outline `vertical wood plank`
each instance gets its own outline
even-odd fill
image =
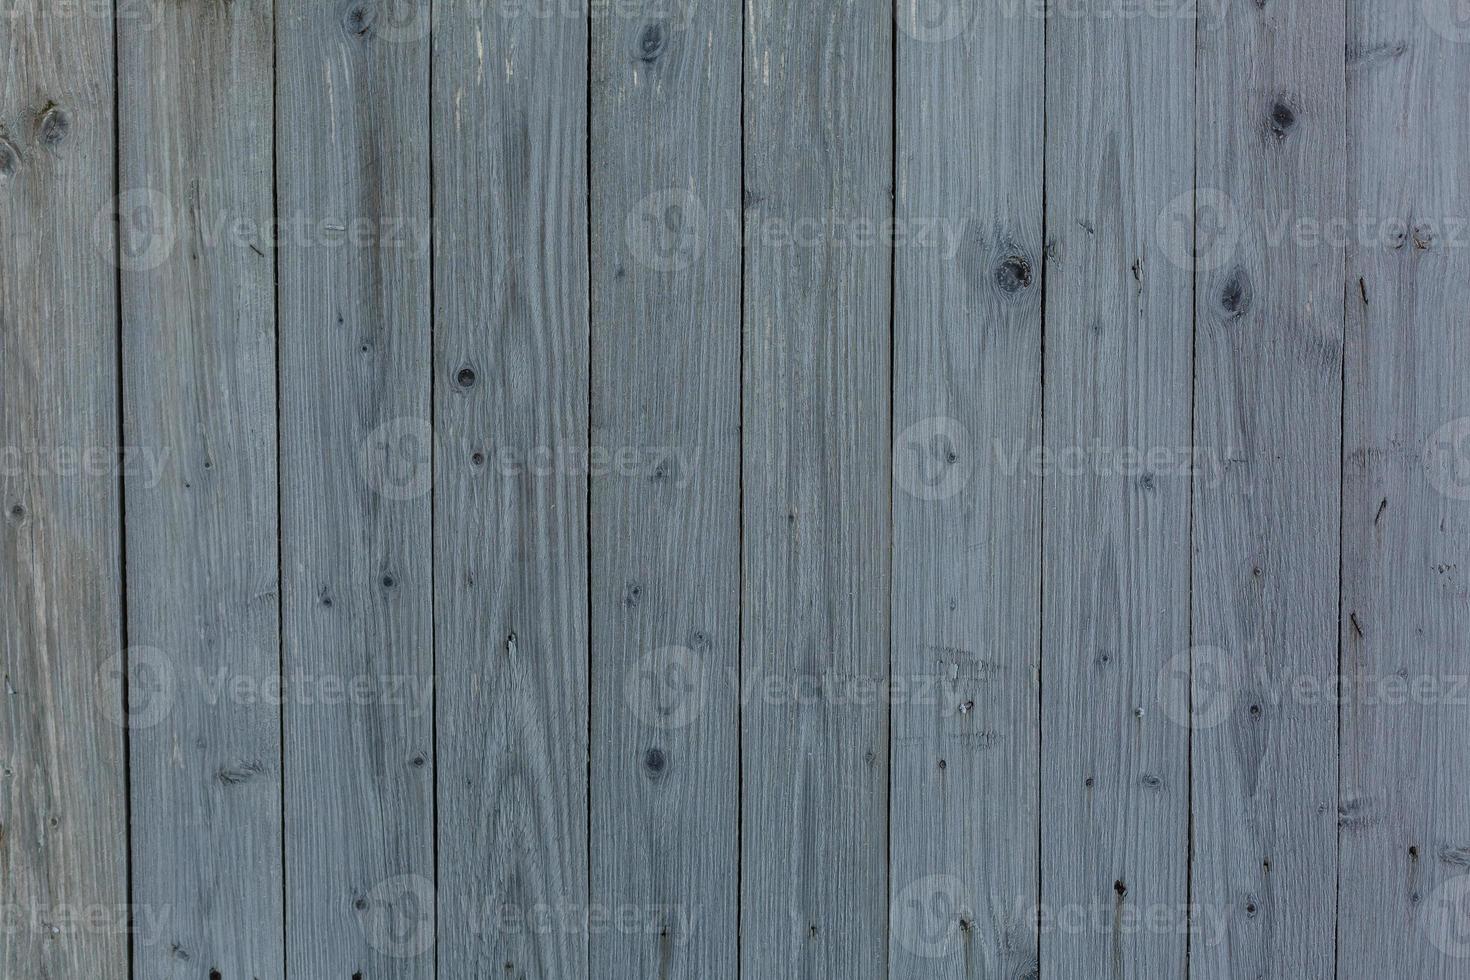
[[[990,14],[975,5],[902,0],[898,6],[897,176],[894,349],[894,480],[891,914],[890,963],[893,978],[1034,975],[1037,963],[1031,919],[1037,896],[1040,561],[1040,479],[1023,461],[1041,442],[1044,19],[1020,8]]]
[[[1463,976],[1470,968],[1470,789],[1459,775],[1470,747],[1465,644],[1470,628],[1466,581],[1470,552],[1470,344],[1465,312],[1470,305],[1470,135],[1463,123],[1470,82],[1470,27],[1456,3],[1351,3],[1348,33],[1348,200],[1357,230],[1348,255],[1343,528],[1344,567],[1341,636],[1343,687],[1338,976]]]
[[[1049,21],[1047,49],[1047,227],[1045,441],[1051,466],[1045,478],[1042,742],[1042,908],[1055,917],[1041,935],[1042,973],[1054,976],[1179,976],[1185,972],[1189,787],[1187,738],[1159,706],[1155,680],[1170,658],[1188,647],[1191,370],[1191,271],[1188,253],[1179,256],[1157,232],[1159,217],[1193,189],[1195,24],[1188,6],[1124,17],[1110,0],[1093,0]],[[1153,909],[1174,919],[1173,928],[1148,926]]]
[[[327,4],[289,0],[278,7],[278,216],[285,226],[279,255],[282,541],[285,588],[283,642],[288,681],[296,685],[285,706],[288,972],[295,976],[433,977],[434,885],[430,359],[429,9],[427,0],[398,3],[354,0]]]
[[[1192,976],[1332,976],[1337,860],[1337,708],[1333,699],[1302,694],[1329,688],[1337,669],[1342,350],[1341,239],[1336,229],[1344,216],[1344,14],[1339,0],[1303,4],[1227,4],[1200,32],[1196,264],[1195,440],[1210,464],[1194,481],[1193,645],[1192,666],[1193,700],[1187,703],[1183,669],[1165,677],[1163,689],[1185,709],[1169,715],[1192,731],[1194,824],[1192,886],[1200,927],[1191,946]],[[1327,235],[1309,237],[1312,226],[1330,229]]]
[[[587,584],[588,314],[586,178],[587,22],[585,15],[537,15],[525,4],[440,0],[435,9],[434,94],[436,229],[435,349],[437,454],[435,579],[439,754],[440,976],[466,979],[508,975],[549,980],[587,975]]]
[[[131,468],[126,479],[129,642],[172,676],[171,704],[135,719],[130,743],[134,901],[144,908],[170,909],[168,931],[141,934],[134,948],[134,972],[149,977],[243,976],[264,979],[283,977],[280,708],[269,693],[279,672],[273,207],[273,29],[271,4],[254,1],[229,4],[152,4],[142,16],[119,17],[120,161],[129,249],[122,282],[126,443],[146,448],[164,467]]]
[[[887,1],[847,0],[818,8],[797,0],[762,0],[748,4],[744,66],[746,243],[744,287],[743,640],[743,717],[741,975],[774,978],[886,977],[888,769],[888,707],[883,694],[888,675],[890,515],[890,251],[881,230],[890,226],[892,165],[892,7]]]
[[[127,893],[122,623],[120,584],[116,296],[114,33],[111,12],[64,10],[48,4],[26,4],[0,20],[0,227],[0,567],[0,889],[7,931],[0,946],[0,975],[8,977],[92,977],[120,980],[128,975],[125,911]],[[94,929],[63,918],[69,906],[105,911],[108,925]]]
[[[592,442],[608,455],[592,480],[592,762],[591,775],[593,905],[627,912],[591,935],[591,974],[598,977],[689,976],[720,980],[737,974],[738,731],[740,459],[740,158],[741,12],[735,3],[633,1],[593,6],[591,133],[592,205]]]

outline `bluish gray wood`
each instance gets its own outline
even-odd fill
[[[1294,223],[1303,216],[1329,229],[1344,218],[1344,15],[1340,0],[1313,0],[1307,4],[1225,4],[1200,31],[1198,162],[1195,439],[1212,464],[1195,478],[1193,522],[1193,795],[1192,900],[1199,908],[1189,959],[1192,977],[1332,977],[1336,878],[1337,707],[1330,697],[1298,697],[1304,679],[1326,688],[1336,672],[1342,381],[1342,241],[1299,235]],[[1167,695],[1189,690],[1165,680]]]
[[[441,0],[434,10],[434,96],[436,228],[435,349],[437,452],[435,559],[439,780],[439,977],[513,976],[549,980],[587,976],[587,768],[588,645],[587,602],[588,299],[586,181],[587,19],[530,16],[524,6]]]
[[[594,909],[623,910],[623,918],[604,921],[590,935],[592,977],[691,977],[724,980],[737,974],[739,768],[738,729],[740,510],[740,142],[741,22],[738,4],[645,1],[593,5],[591,133],[592,443],[607,455],[594,466],[591,507],[592,715],[591,805],[592,899]]]
[[[280,395],[284,657],[290,686],[285,707],[288,972],[296,977],[420,978],[434,976],[434,879],[430,374],[429,19],[427,0],[395,5],[358,0],[329,4],[290,0],[277,7],[278,215],[288,226],[278,256],[281,351]]]
[[[154,4],[146,17],[119,17],[121,185],[167,237],[126,264],[122,284],[126,442],[155,450],[167,469],[131,468],[126,477],[129,641],[159,653],[175,673],[171,710],[138,718],[130,735],[134,903],[170,910],[168,931],[140,933],[133,949],[137,976],[197,978],[217,969],[222,977],[281,978],[284,970],[282,884],[280,708],[277,699],[260,696],[278,675],[275,268],[270,230],[273,217],[273,35],[271,4],[252,0],[227,4]]]
[[[1037,900],[1038,690],[1041,480],[1024,461],[1041,441],[1042,283],[1043,18],[989,15],[972,6],[904,0],[898,6],[897,178],[894,352],[894,478],[892,797],[890,970],[894,979],[1031,975],[1036,967],[1036,937],[1029,924]]]
[[[127,976],[125,769],[118,456],[116,242],[112,200],[115,180],[113,20],[36,4],[8,8],[0,29],[0,304],[0,570],[0,901],[5,927],[0,939],[0,977],[120,979]],[[83,927],[68,908],[99,910],[103,927]]]
[[[843,0],[818,8],[800,0],[761,0],[748,4],[744,66],[746,243],[744,287],[743,638],[743,715],[741,975],[802,980],[886,977],[888,782],[888,706],[883,694],[888,675],[890,515],[890,248],[880,232],[892,222],[892,10],[890,2]]]
[[[1118,5],[1098,0],[1047,22],[1047,223],[1045,440],[1052,465],[1045,479],[1042,698],[1042,906],[1052,917],[1041,932],[1041,973],[1048,976],[1165,977],[1185,974],[1189,791],[1187,732],[1170,719],[1156,692],[1159,674],[1189,643],[1189,530],[1191,411],[1191,263],[1169,235],[1159,235],[1160,216],[1187,199],[1193,183],[1195,23],[1188,15],[1120,16]]]
[[[1470,893],[1470,790],[1462,775],[1470,744],[1466,649],[1470,621],[1465,575],[1470,563],[1470,340],[1464,321],[1470,302],[1470,231],[1470,132],[1464,127],[1464,98],[1470,87],[1470,29],[1453,3],[1351,4],[1348,32],[1348,209],[1361,216],[1348,256],[1343,528],[1342,671],[1348,692],[1341,705],[1342,773],[1340,811],[1339,976],[1462,977],[1470,970],[1467,897]]]

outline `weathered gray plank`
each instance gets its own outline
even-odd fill
[[[0,230],[0,606],[0,914],[0,976],[47,979],[85,976],[116,980],[127,976],[125,772],[118,454],[116,248],[113,214],[115,133],[113,18],[38,3],[8,8],[0,28]]]
[[[284,970],[279,703],[265,693],[278,675],[277,513],[272,123],[272,5],[249,0],[231,4],[155,4],[142,16],[119,17],[120,153],[125,235],[132,237],[122,278],[126,442],[153,452],[166,468],[131,468],[126,477],[129,640],[172,674],[172,703],[135,720],[130,738],[134,901],[144,908],[169,908],[168,931],[140,934],[133,951],[137,976],[195,978],[215,970],[227,977],[280,978]]]
[[[1161,681],[1173,718],[1192,731],[1193,783],[1192,901],[1198,906],[1190,960],[1192,976],[1218,978],[1253,976],[1329,977],[1333,971],[1336,860],[1337,708],[1331,697],[1299,697],[1303,682],[1326,686],[1336,672],[1341,448],[1342,315],[1340,236],[1305,237],[1296,230],[1300,218],[1330,229],[1343,218],[1343,6],[1338,0],[1300,4],[1224,4],[1200,30],[1196,261],[1195,441],[1211,464],[1194,480],[1192,658],[1176,660]]]
[[[1465,574],[1470,565],[1470,337],[1464,326],[1469,300],[1470,132],[1464,127],[1464,95],[1470,88],[1470,27],[1452,2],[1403,3],[1351,4],[1348,31],[1348,203],[1357,227],[1348,253],[1343,544],[1341,755],[1339,976],[1464,977],[1470,968],[1466,899],[1470,889],[1470,789],[1461,775],[1470,745],[1465,646],[1470,624]]]
[[[737,973],[738,730],[736,685],[739,657],[740,118],[741,22],[738,4],[645,1],[593,5],[591,136],[592,207],[592,442],[609,456],[593,473],[591,558],[592,662],[591,874],[593,906],[627,911],[623,924],[604,922],[591,936],[591,973],[599,977],[690,976],[721,980]]]
[[[1172,656],[1187,649],[1191,408],[1191,269],[1169,235],[1159,235],[1160,217],[1192,190],[1195,23],[1180,11],[1124,16],[1111,0],[1095,0],[1048,21],[1047,67],[1047,221],[1045,441],[1051,466],[1045,478],[1043,521],[1042,796],[1042,973],[1053,976],[1179,976],[1185,972],[1189,786],[1187,735],[1159,708],[1156,679]]]
[[[435,343],[437,456],[435,565],[439,756],[440,977],[472,979],[500,975],[550,979],[587,976],[587,739],[588,674],[587,579],[588,316],[586,179],[587,19],[531,16],[523,5],[442,0],[435,7],[434,94],[436,229]]]
[[[1025,457],[1041,440],[1042,280],[1043,18],[989,15],[975,6],[903,0],[898,7],[897,169],[894,370],[892,667],[896,685],[892,719],[891,974],[895,979],[1029,975],[1036,966],[1036,942],[1028,922],[1038,891],[1037,842],[1040,479],[1024,465],[1007,472],[1005,460]]]
[[[886,977],[888,705],[882,694],[888,676],[890,507],[890,251],[881,232],[891,222],[892,136],[892,7],[887,1],[843,0],[818,9],[801,0],[762,0],[748,4],[744,63],[746,240],[744,285],[743,640],[743,715],[741,975],[779,979]]]
[[[434,972],[434,884],[430,371],[429,13],[427,0],[384,5],[365,0],[328,4],[291,0],[278,6],[278,214],[286,227],[279,253],[283,642],[290,691],[285,707],[288,972],[294,976],[430,977]]]

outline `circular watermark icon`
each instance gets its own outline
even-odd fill
[[[431,490],[433,482],[432,463],[433,428],[426,419],[411,417],[398,417],[380,425],[365,437],[359,447],[358,464],[363,479],[374,492],[389,500],[406,501],[420,498]]]
[[[969,3],[964,0],[900,0],[897,13],[900,28],[908,37],[923,43],[941,43],[949,41],[963,34],[969,24],[971,13]]]
[[[625,239],[636,261],[660,273],[686,270],[700,259],[706,243],[707,221],[702,201],[691,190],[669,189],[651,194],[641,199],[628,215],[625,224]]]
[[[1156,679],[1157,698],[1166,717],[1182,727],[1200,730],[1216,727],[1228,718],[1233,708],[1243,675],[1244,663],[1242,656],[1216,647],[1199,646],[1175,653],[1161,668]]]
[[[963,881],[955,875],[927,875],[907,885],[896,897],[892,906],[890,926],[892,935],[905,950],[915,957],[930,959],[941,958],[953,951],[959,943],[962,929],[972,928],[974,915]]]
[[[1470,958],[1470,874],[1462,874],[1446,880],[1436,887],[1422,907],[1420,927],[1431,943],[1446,956],[1457,959]]]
[[[1431,29],[1437,34],[1453,43],[1470,43],[1470,0],[1421,0],[1421,9]]]
[[[1177,195],[1158,214],[1155,226],[1156,239],[1167,260],[1177,268],[1187,271],[1215,271],[1230,262],[1238,246],[1242,231],[1242,216],[1231,198],[1223,192],[1212,188],[1201,188]]]
[[[172,710],[177,694],[177,675],[171,658],[160,649],[144,646],[136,646],[116,652],[104,661],[95,674],[94,693],[99,709],[106,718],[118,727],[138,730],[150,728],[162,722]]]
[[[695,650],[682,646],[668,646],[645,653],[629,670],[624,679],[624,695],[629,706],[640,722],[665,731],[682,728],[694,722],[703,712],[709,696],[710,679],[707,666]]]
[[[163,265],[172,254],[177,240],[177,230],[173,205],[169,198],[161,192],[150,188],[136,188],[122,191],[98,213],[93,224],[93,239],[96,250],[125,272],[140,272],[151,271]]]
[[[433,882],[423,875],[405,874],[383,880],[354,902],[354,909],[364,936],[373,949],[386,956],[398,959],[413,958],[428,952],[435,944],[435,890]]]
[[[971,442],[968,430],[959,420],[949,417],[928,417],[909,425],[895,438],[893,450],[893,469],[895,481],[903,491],[920,500],[933,501],[949,499],[962,491],[970,483],[975,462],[969,450]]]
[[[1445,423],[1426,440],[1423,452],[1423,463],[1426,475],[1432,486],[1445,497],[1459,501],[1470,500],[1470,417],[1461,417]]]
[[[343,30],[351,37],[361,39],[380,39],[389,43],[413,43],[425,40],[429,36],[431,24],[429,0],[345,0],[339,7],[340,20]]]

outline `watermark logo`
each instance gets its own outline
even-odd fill
[[[893,451],[894,479],[903,491],[920,500],[933,501],[949,499],[961,492],[970,481],[974,463],[968,452],[970,442],[969,432],[959,420],[948,417],[928,417],[909,425],[895,439]]]
[[[428,0],[346,0],[340,8],[340,20],[343,30],[351,37],[359,39],[375,38],[390,43],[413,43],[427,39],[430,29],[430,12]]]
[[[1433,31],[1453,43],[1470,43],[1470,0],[1421,0],[1421,9],[1428,23]]]
[[[1423,463],[1428,480],[1437,491],[1449,499],[1460,501],[1470,500],[1470,417],[1462,417],[1447,422],[1432,434],[1426,442],[1423,454]]]
[[[1163,712],[1168,719],[1182,727],[1199,730],[1214,728],[1224,722],[1231,713],[1244,671],[1244,661],[1241,656],[1216,647],[1198,646],[1175,654],[1163,665],[1157,676],[1156,693]]]
[[[890,927],[893,936],[906,951],[919,958],[932,959],[943,957],[952,951],[959,942],[962,929],[973,928],[974,915],[962,880],[952,875],[928,875],[909,884],[897,896],[892,907]]]
[[[1239,211],[1231,198],[1221,191],[1211,188],[1200,188],[1177,195],[1161,211],[1156,219],[1155,234],[1158,246],[1170,263],[1182,270],[1215,271],[1229,263],[1236,251],[1242,233],[1242,219]]]
[[[970,17],[968,6],[963,0],[900,0],[898,11],[899,25],[904,34],[922,43],[943,43],[958,37],[966,30]]]
[[[708,669],[696,651],[684,646],[668,646],[645,653],[629,670],[624,681],[625,699],[636,717],[646,725],[663,730],[672,730],[687,727],[701,715],[709,698],[710,678]]]
[[[173,662],[161,649],[144,646],[136,646],[114,653],[98,669],[95,676],[95,695],[99,709],[108,720],[119,727],[137,730],[151,728],[164,720],[172,709],[177,693],[177,677]]]
[[[1470,958],[1470,875],[1462,874],[1444,881],[1432,893],[1422,907],[1420,927],[1431,943],[1446,956],[1457,959]]]
[[[96,250],[125,272],[145,272],[157,269],[170,258],[177,240],[177,230],[172,203],[162,192],[149,188],[133,188],[120,193],[97,214],[93,226],[93,239]]]
[[[369,945],[383,955],[397,959],[407,959],[426,954],[435,945],[435,889],[432,880],[417,874],[406,874],[393,877],[380,882],[353,903],[359,925]]]
[[[673,272],[686,270],[701,258],[706,242],[707,222],[702,201],[691,190],[669,189],[652,193],[640,200],[627,217],[625,224],[625,240],[635,259],[648,268],[661,272]]]
[[[406,501],[421,498],[433,488],[432,464],[433,428],[426,419],[411,417],[397,417],[375,428],[360,444],[358,456],[359,470],[364,481],[372,491],[389,500]]]

